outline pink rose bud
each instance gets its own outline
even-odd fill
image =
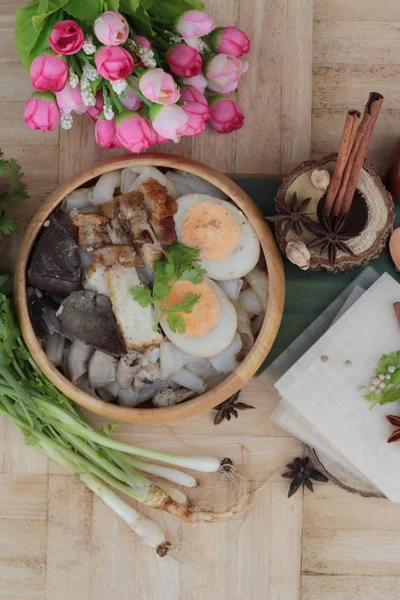
[[[184,39],[186,38],[199,37],[207,35],[215,28],[215,24],[213,19],[204,13],[198,10],[188,10],[179,19],[176,25],[176,30]]]
[[[128,85],[124,93],[119,97],[123,105],[127,110],[136,111],[142,107],[143,103],[139,96],[137,94],[134,89]],[[131,76],[126,80],[133,83],[138,88],[138,81],[136,77]]]
[[[183,78],[183,82],[184,84],[195,88],[202,93],[204,93],[208,83],[206,78],[203,73],[200,73],[200,74],[194,77],[188,78]]]
[[[152,48],[152,44],[151,43],[146,37],[138,35],[136,35],[136,42],[140,45],[148,49],[150,49]]]
[[[200,91],[193,87],[186,87],[181,90],[181,96],[180,100],[187,103],[191,103],[194,102],[199,103],[208,108],[208,102],[206,98]]]
[[[129,34],[129,28],[126,19],[119,12],[113,11],[106,11],[94,21],[93,29],[96,36],[102,44],[109,47],[112,46],[118,46],[125,43]]]
[[[213,91],[218,93],[225,94],[232,92],[237,88],[238,84],[239,78],[248,68],[248,63],[240,61],[237,57],[224,54],[218,54],[211,59],[206,65],[205,74],[208,80],[208,88]]]
[[[183,108],[175,104],[174,105],[162,106],[153,106],[150,110],[150,118],[154,129],[161,137],[172,140],[177,143],[184,134],[189,120],[188,116]]]
[[[135,112],[124,111],[116,118],[116,139],[119,145],[133,153],[139,153],[143,150],[149,148],[153,140],[153,136],[151,126],[148,120]]]
[[[184,44],[180,44],[172,47],[167,54],[167,63],[170,71],[175,75],[181,77],[193,77],[200,74],[202,67],[202,60],[198,51]]]
[[[75,54],[81,50],[84,42],[84,34],[80,26],[74,20],[64,20],[59,22],[55,25],[49,38],[50,47],[58,54],[69,55]]]
[[[116,131],[115,120],[97,120],[95,127],[95,137],[96,141],[102,148],[109,149],[120,147],[116,138]]]
[[[134,62],[131,56],[124,48],[118,47],[107,47],[103,46],[98,52],[95,59],[97,69],[101,77],[113,81],[124,79],[131,74],[134,68]]]
[[[220,133],[229,133],[242,127],[244,119],[243,113],[237,104],[233,101],[220,96],[216,96],[210,100],[210,118],[209,123],[214,129]]]
[[[188,117],[188,121],[186,129],[183,135],[190,136],[196,136],[201,134],[205,130],[207,122],[210,116],[208,106],[204,106],[204,104],[197,102],[188,102],[183,108]]]
[[[152,136],[152,141],[150,145],[150,147],[151,147],[157,144],[163,144],[168,142],[169,140],[159,135],[154,129],[151,123],[150,119],[149,119],[145,117],[151,128]]]
[[[60,112],[55,100],[55,96],[50,92],[43,93],[34,93],[30,99],[26,102],[24,112],[24,119],[26,126],[30,129],[35,129],[43,131],[53,131],[59,122]]]
[[[212,49],[218,53],[223,53],[237,57],[239,57],[250,51],[250,41],[246,34],[241,30],[233,26],[229,26],[227,27],[220,27],[215,29],[211,34],[209,38],[209,42]]]
[[[72,111],[79,114],[83,114],[87,111],[87,107],[84,103],[82,97],[79,87],[73,88],[68,82],[65,88],[61,92],[57,92],[56,97],[58,106],[63,113],[67,115],[71,113]]]
[[[104,103],[103,94],[101,90],[98,90],[96,94],[96,104],[93,106],[87,108],[86,113],[94,122],[96,122],[104,107]]]
[[[50,53],[46,55],[40,55],[34,59],[30,67],[30,74],[32,86],[39,91],[43,91],[50,90],[54,92],[59,92],[65,87],[68,76],[68,67],[66,61],[62,58],[58,58]]]
[[[159,104],[167,105],[176,103],[179,99],[180,93],[174,78],[169,74],[159,68],[154,68],[146,71],[139,79],[139,86],[140,90],[145,97],[152,102]]]

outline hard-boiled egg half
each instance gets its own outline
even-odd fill
[[[258,262],[260,253],[260,245],[254,229],[242,212],[228,202],[206,194],[193,193],[182,196],[177,200],[178,208],[174,218],[178,241],[188,246],[199,250],[199,261],[209,277],[221,281],[240,278],[250,272]]]
[[[236,310],[220,287],[207,277],[203,276],[199,285],[187,280],[179,280],[173,286],[168,299],[167,308],[175,306],[184,300],[188,292],[192,292],[200,296],[191,313],[179,313],[185,322],[186,330],[181,334],[172,331],[168,325],[165,315],[161,316],[160,323],[162,328],[167,337],[182,351],[197,357],[209,357],[217,355],[228,347],[233,340],[237,327],[237,317]]]

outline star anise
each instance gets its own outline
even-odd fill
[[[282,234],[284,238],[292,228],[295,233],[300,236],[302,233],[302,223],[315,223],[312,219],[304,213],[312,198],[307,198],[304,200],[298,200],[296,191],[292,195],[289,205],[276,199],[276,205],[278,214],[267,218],[268,221],[275,222],[280,222],[287,221],[283,227]]]
[[[308,457],[302,459],[298,457],[291,463],[286,465],[289,470],[288,472],[282,474],[282,477],[291,478],[292,480],[288,493],[288,498],[290,498],[299,488],[303,483],[312,493],[314,491],[311,479],[320,482],[326,482],[329,480],[321,473],[315,469]]]
[[[218,411],[216,415],[214,420],[214,424],[217,425],[221,423],[225,419],[229,421],[231,419],[231,415],[238,419],[238,410],[254,409],[255,407],[241,402],[237,402],[240,392],[240,390],[225,401],[215,407],[214,410]]]
[[[320,247],[320,255],[327,251],[330,265],[332,268],[336,261],[338,250],[351,255],[355,256],[353,251],[346,242],[351,239],[358,236],[359,234],[343,232],[346,220],[346,216],[338,218],[336,217],[328,217],[323,214],[320,218],[318,223],[314,221],[305,223],[305,227],[317,237],[306,245],[310,248]]]
[[[390,424],[394,426],[396,428],[395,429],[389,437],[387,441],[388,443],[400,441],[400,416],[391,415],[387,415],[386,418]]]

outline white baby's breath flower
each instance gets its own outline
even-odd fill
[[[122,79],[118,80],[110,81],[111,86],[115,92],[119,95],[120,95],[125,91],[127,87],[127,83],[125,79]]]
[[[95,105],[96,101],[95,97],[91,88],[90,81],[84,76],[83,75],[80,82],[80,86],[82,98],[83,102],[85,105],[90,107]]]
[[[62,112],[60,116],[60,120],[61,128],[65,130],[68,130],[72,128],[73,120],[73,118],[71,114],[67,114],[63,112]]]
[[[91,55],[95,53],[96,51],[96,47],[93,42],[93,38],[92,35],[86,35],[84,41],[82,48],[83,50],[86,55]]]
[[[76,88],[79,84],[79,79],[78,75],[74,72],[72,68],[70,68],[69,73],[69,81],[71,88]]]
[[[89,80],[90,81],[95,81],[99,76],[97,69],[93,66],[87,63],[85,63],[83,69],[83,77]]]
[[[107,106],[104,106],[103,113],[106,120],[112,120],[114,117],[115,115],[111,105]]]

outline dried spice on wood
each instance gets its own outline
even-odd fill
[[[328,481],[327,477],[315,469],[308,457],[302,459],[298,457],[291,463],[285,466],[290,470],[287,472],[282,474],[283,477],[292,479],[288,493],[288,498],[290,498],[300,487],[303,483],[312,493],[314,491],[311,479],[320,482],[326,482]]]
[[[299,200],[296,192],[294,192],[289,203],[287,204],[276,199],[276,205],[278,212],[278,214],[267,218],[268,221],[277,223],[287,221],[283,227],[282,234],[285,238],[291,229],[298,235],[302,235],[302,224],[314,222],[305,212],[312,198],[307,198],[303,200]]]

